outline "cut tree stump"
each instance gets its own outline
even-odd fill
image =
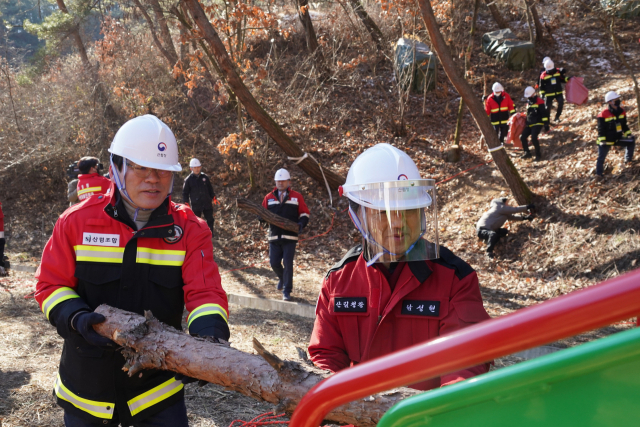
[[[122,352],[127,362],[123,368],[131,377],[145,369],[159,369],[171,371],[219,385],[250,397],[276,405],[276,410],[291,414],[303,396],[315,385],[331,374],[306,364],[292,361],[284,361],[266,350],[254,339],[254,347],[259,355],[248,354],[226,345],[188,335],[155,319],[150,312],[145,312],[145,317],[102,304],[94,311],[105,316],[106,321],[93,327],[98,333],[111,339],[123,347]],[[352,402],[335,409],[326,416],[326,422],[356,425],[360,427],[374,427],[387,410],[400,400],[419,393],[419,391],[405,388],[400,388]]]
[[[261,205],[244,198],[236,199],[237,207],[257,215],[269,223],[286,230],[293,232],[298,233],[299,229],[299,225],[295,222],[269,211]]]

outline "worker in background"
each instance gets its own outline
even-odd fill
[[[298,223],[299,229],[297,233],[270,224],[269,239],[269,254],[271,267],[279,279],[276,287],[277,291],[282,291],[284,301],[291,301],[291,296],[293,285],[293,263],[298,236],[308,224],[310,212],[301,194],[291,189],[291,180],[289,172],[285,169],[279,169],[275,175],[275,188],[265,196],[262,206],[271,212],[290,220]]]
[[[117,345],[96,333],[92,326],[106,319],[94,309],[103,304],[144,315],[147,310],[161,322],[181,330],[185,306],[188,313],[186,324],[190,335],[209,337],[218,342],[229,338],[227,297],[222,287],[218,268],[213,258],[213,247],[206,224],[183,205],[171,201],[173,173],[181,171],[176,140],[171,130],[154,115],[144,115],[128,121],[117,132],[111,145],[110,174],[115,186],[111,193],[92,197],[68,209],[61,215],[43,252],[41,264],[36,273],[37,282],[35,298],[46,317],[65,341],[54,391],[58,405],[64,409],[64,425],[76,427],[107,425],[174,427],[188,427],[183,384],[194,380],[165,370],[146,369],[131,377],[122,369],[126,360]]]
[[[625,110],[622,108],[620,96],[614,91],[608,91],[605,96],[606,108],[598,114],[597,119],[598,137],[597,141],[598,147],[598,156],[596,164],[596,175],[602,178],[604,171],[604,163],[611,146],[621,146],[625,147],[625,153],[624,162],[627,163],[633,160],[635,145],[635,137],[631,135],[631,131],[627,123]]]
[[[529,86],[524,90],[524,95],[527,100],[526,121],[525,127],[520,137],[524,153],[522,157],[524,159],[531,158],[532,156],[528,146],[528,139],[530,135],[535,149],[535,161],[541,161],[541,152],[538,137],[542,129],[549,130],[549,119],[548,111],[543,100],[537,96],[534,88]]]
[[[361,153],[351,166],[340,193],[349,199],[349,214],[355,227],[362,234],[362,243],[348,251],[346,255],[328,271],[323,281],[316,308],[316,318],[308,350],[312,361],[317,367],[334,372],[450,333],[490,318],[484,309],[477,275],[471,266],[444,247],[439,246],[435,181],[421,178],[418,168],[408,154],[383,142]],[[489,362],[410,385],[415,389],[427,390],[454,383],[489,371]]]
[[[507,124],[510,116],[515,114],[515,106],[509,94],[505,92],[503,86],[497,82],[492,85],[492,94],[487,97],[485,104],[485,110],[490,119],[491,123],[498,134],[501,143],[503,144],[509,129]]]
[[[549,58],[544,64],[545,71],[541,73],[539,81],[539,87],[540,95],[545,101],[546,107],[550,114],[554,99],[557,103],[557,108],[554,120],[555,122],[559,122],[563,109],[564,101],[563,88],[562,84],[567,83],[569,79],[565,75],[565,69],[561,68],[560,69],[556,68],[554,62]]]
[[[78,176],[80,172],[78,168],[78,160],[68,166],[67,171],[67,177],[70,181],[68,182],[67,197],[69,202],[69,206],[73,206],[74,204],[79,202],[77,192]]]
[[[183,185],[182,196],[183,203],[191,207],[194,213],[198,218],[204,216],[213,238],[214,217],[213,219],[213,204],[220,204],[215,195],[212,185],[208,176],[201,172],[202,166],[200,162],[196,157],[190,160],[190,166],[191,174],[185,180]]]
[[[477,236],[487,244],[486,253],[487,257],[494,258],[494,250],[495,246],[500,239],[508,234],[508,229],[502,227],[507,220],[514,220],[519,221],[524,220],[533,221],[534,204],[532,204],[514,207],[508,206],[508,200],[506,196],[492,200],[489,210],[482,215],[476,226]],[[528,215],[518,216],[513,214],[528,212]]]
[[[96,157],[82,157],[78,163],[78,167],[80,174],[78,177],[77,192],[78,201],[82,201],[87,199],[96,194],[106,194],[110,191],[111,181],[107,178],[101,175],[100,172],[103,168],[103,166]]]
[[[6,241],[4,234],[4,216],[2,208],[2,204],[0,201],[0,276],[3,277],[8,275],[6,268],[5,261],[4,250]]]

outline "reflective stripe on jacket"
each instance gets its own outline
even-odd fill
[[[303,227],[308,224],[310,212],[301,194],[288,188],[282,202],[279,200],[277,187],[272,192],[266,195],[262,203],[263,207],[271,212],[297,223],[301,223]],[[298,233],[292,232],[270,224],[269,242],[284,241],[298,242]]]
[[[493,92],[486,100],[485,105],[485,110],[491,121],[491,124],[495,126],[501,124],[507,124],[509,117],[515,113],[515,106],[510,96],[506,92],[502,92],[500,103],[499,104]]]
[[[548,124],[549,118],[549,112],[546,107],[544,102],[541,98],[536,96],[535,101],[528,100],[526,115],[526,123],[529,127],[536,126],[542,126]]]
[[[368,267],[362,253],[362,247],[354,248],[337,264],[330,270],[323,282],[316,308],[316,318],[308,350],[313,363],[320,368],[336,372],[355,364],[361,363],[455,331],[490,318],[483,306],[477,275],[471,267],[444,247],[440,247],[441,259],[399,263],[396,268],[402,268],[393,291],[383,273],[375,265]],[[414,389],[427,390],[474,376],[488,371],[489,364],[483,364],[448,374],[412,385]]]
[[[105,177],[97,173],[91,174],[82,174],[78,176],[77,191],[77,197],[80,202],[90,197],[95,194],[106,194],[111,191],[112,182]]]
[[[542,72],[540,76],[539,83],[539,88],[540,96],[544,98],[552,97],[564,94],[563,91],[562,83],[566,83],[567,80],[564,74],[564,69],[560,69],[554,68],[554,69],[547,71]]]
[[[631,132],[627,123],[626,114],[623,108],[613,109],[610,106],[598,114],[597,119],[598,134],[597,145],[613,145],[622,138],[631,136]]]
[[[196,217],[190,209],[167,200],[153,212],[145,227],[136,231],[118,195],[95,196],[66,210],[60,217],[44,250],[41,264],[36,274],[38,280],[35,297],[46,317],[65,340],[55,390],[59,406],[82,418],[112,419],[114,406],[123,425],[130,425],[158,412],[184,398],[182,383],[173,379],[174,373],[160,370],[145,370],[131,378],[122,369],[126,361],[120,351],[107,350],[90,345],[69,326],[72,315],[83,310],[91,311],[102,304],[141,314],[148,310],[159,320],[180,330],[185,306],[189,314],[187,323],[190,334],[197,334],[201,331],[215,329],[219,338],[229,339],[227,296],[222,288],[217,265],[214,261],[209,229],[204,221]]]

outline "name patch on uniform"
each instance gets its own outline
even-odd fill
[[[359,313],[367,313],[367,297],[335,297],[334,300],[334,312]]]
[[[403,300],[402,305],[401,314],[406,315],[431,316],[439,316],[440,301],[416,300]]]
[[[88,245],[103,246],[107,246],[118,247],[120,235],[118,234],[109,234],[95,233],[83,232],[83,244]]]

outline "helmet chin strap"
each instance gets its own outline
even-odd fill
[[[371,242],[382,250],[378,252],[366,263],[367,268],[372,265],[382,256],[386,254],[396,257],[402,256],[406,256],[416,245],[426,232],[423,230],[416,240],[412,244],[407,250],[402,253],[394,253],[390,251],[371,237],[370,233],[366,233],[363,229],[360,221],[356,214],[349,205],[349,215],[352,221],[365,240]]]
[[[138,214],[140,210],[147,211],[154,209],[140,208],[131,198],[128,193],[126,189],[126,185],[125,178],[127,170],[127,159],[123,157],[123,166],[121,173],[116,166],[113,162],[113,152],[110,157],[110,165],[112,170],[115,183],[121,195],[127,199],[130,204],[136,208],[134,215],[133,221],[136,221]],[[167,198],[171,197],[174,181],[174,177],[172,173],[172,179],[169,192],[166,197]],[[122,173],[122,178],[119,174]]]

